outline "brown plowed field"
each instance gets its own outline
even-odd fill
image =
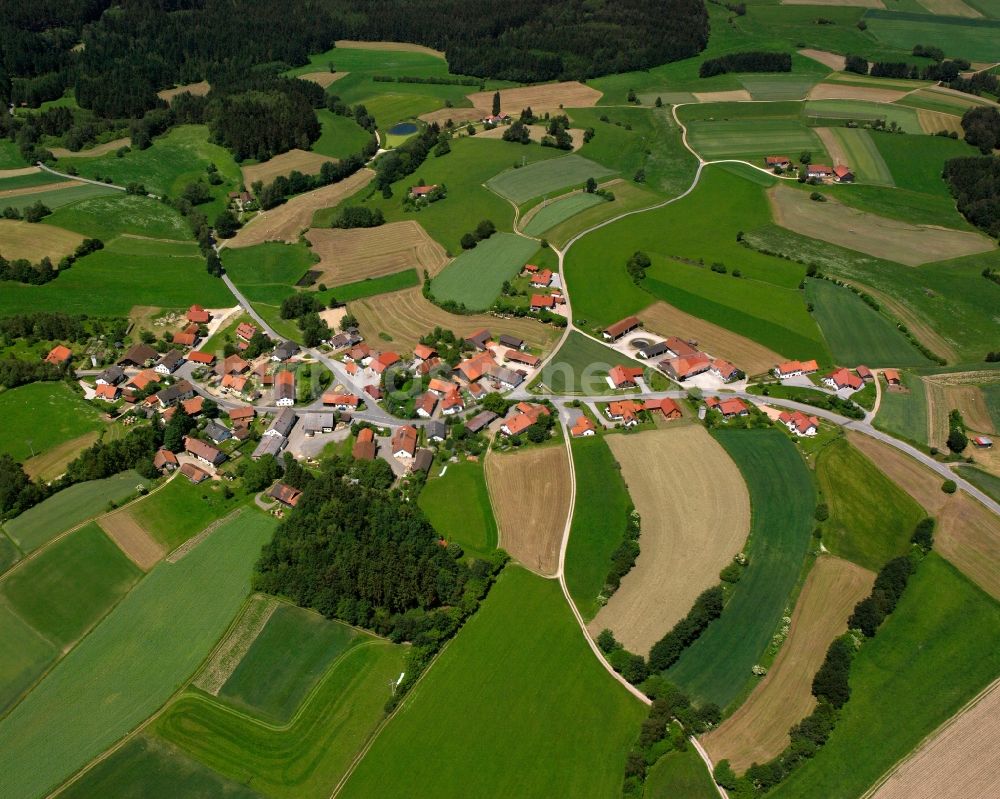
[[[948,416],[952,407],[949,402],[948,391],[943,385],[924,380],[927,409],[927,427],[928,445],[944,448],[949,431]]]
[[[640,554],[634,567],[623,579],[620,587],[587,627],[594,636],[609,627],[628,650],[642,655],[678,621],[687,614],[698,594],[718,582],[718,573],[744,545],[750,524],[749,496],[739,470],[722,447],[699,424],[627,435],[609,435],[606,440],[619,464],[635,508],[641,516]]]
[[[546,576],[553,576],[558,570],[560,546],[569,511],[570,495],[569,464],[564,446],[558,445],[532,448],[513,453],[490,453],[486,460],[487,482],[500,533],[500,546],[527,568]]]
[[[449,118],[456,125],[480,120],[483,116],[482,110],[475,108],[443,108],[420,115],[418,118],[430,124],[437,122],[442,128]]]
[[[857,281],[852,281],[853,284],[868,292],[904,323],[918,340],[934,352],[950,361],[959,361],[959,356],[952,344],[937,332],[927,321],[925,317],[916,312],[909,306],[905,305],[894,297]]]
[[[919,4],[933,14],[948,16],[956,16],[970,18],[981,18],[983,15],[977,10],[966,3],[962,0],[918,0]]]
[[[337,72],[322,71],[303,74],[298,76],[299,79],[310,81],[316,83],[325,89],[334,82],[341,79],[350,73],[346,72]]]
[[[735,90],[708,92],[693,92],[694,96],[698,102],[702,103],[721,102],[729,102],[750,101],[752,98],[748,90],[743,89]]]
[[[856,86],[833,83],[820,83],[812,88],[807,97],[812,100],[831,99],[857,100],[890,103],[900,99],[906,95],[907,91],[874,87]]]
[[[503,126],[495,128],[477,133],[475,139],[501,139],[507,128]],[[536,142],[540,142],[543,136],[548,135],[545,126],[541,125],[529,125],[528,128],[530,139]],[[567,131],[570,134],[572,142],[572,150],[577,151],[583,144],[583,136],[584,132],[582,129],[572,128]]]
[[[74,152],[64,148],[49,148],[55,158],[77,158],[98,157],[117,150],[124,146],[130,146],[132,140],[126,137],[107,142],[90,148]]]
[[[971,497],[962,492],[950,497],[944,510],[939,516],[934,545],[937,551],[992,596],[1000,600],[1000,519]]]
[[[536,115],[541,115],[546,112],[559,113],[563,109],[589,107],[595,106],[602,96],[602,92],[577,81],[563,82],[500,90],[502,112],[515,117],[525,108],[530,106]],[[475,108],[479,110],[482,116],[489,115],[492,111],[493,91],[484,91],[466,95]]]
[[[96,430],[64,442],[44,452],[25,461],[23,467],[27,475],[33,479],[40,478],[44,481],[50,481],[63,474],[67,465],[78,456],[82,450],[89,447],[98,440],[99,434]]]
[[[274,157],[263,163],[242,167],[243,181],[248,188],[256,181],[261,181],[266,185],[279,176],[288,176],[293,170],[308,175],[318,174],[324,163],[329,162],[337,163],[337,159],[332,157],[309,151],[294,149]]]
[[[997,373],[965,372],[960,373],[936,375],[925,378],[925,384],[929,390],[932,386],[941,391],[945,423],[947,427],[947,414],[952,409],[958,409],[962,414],[965,422],[971,430],[986,432],[1000,432],[996,430],[984,396],[976,382],[987,382],[995,378]]]
[[[402,42],[380,41],[338,40],[334,43],[336,48],[373,50],[394,52],[412,52],[423,53],[444,59],[445,55],[443,52],[432,48],[417,44]]]
[[[821,50],[807,48],[798,51],[799,54],[818,62],[826,66],[835,71],[839,72],[845,70],[846,60],[845,56],[830,52]]]
[[[523,339],[528,346],[540,350],[548,350],[560,333],[554,327],[526,318],[514,318],[506,319],[486,314],[458,315],[448,313],[423,297],[421,287],[362,299],[348,303],[349,310],[358,319],[360,329],[369,341],[378,341],[380,332],[388,333],[399,352],[410,350],[420,339],[437,326],[454,331],[458,335],[465,335],[485,326],[496,336],[507,333]]]
[[[855,604],[870,592],[876,575],[850,562],[830,556],[823,556],[817,560],[804,585],[793,614],[789,635],[768,673],[738,710],[719,727],[705,736],[702,742],[714,762],[727,757],[736,773],[741,773],[754,762],[763,763],[778,755],[789,742],[788,729],[812,712],[815,702],[811,689],[813,677],[822,663],[831,641],[846,630],[846,624]]]
[[[923,109],[917,109],[917,113],[920,124],[925,133],[934,134],[944,130],[950,133],[954,131],[959,138],[964,138],[964,130],[961,125],[961,117],[951,114]]]
[[[152,567],[165,555],[165,550],[135,519],[126,508],[101,517],[97,522],[109,536],[134,563],[146,572]]]
[[[687,313],[661,301],[653,304],[638,314],[646,329],[663,336],[677,335],[686,340],[691,339],[696,340],[700,348],[714,356],[728,360],[749,375],[763,374],[787,358],[753,341]]]
[[[0,219],[0,254],[11,260],[25,258],[37,263],[42,257],[48,257],[56,264],[62,257],[71,254],[84,240],[83,235],[51,225],[40,225],[16,220]]]
[[[1000,737],[1000,679],[991,685],[969,706],[956,715],[918,748],[913,755],[903,762],[871,793],[865,796],[873,799],[964,799],[1000,796],[1000,748],[996,745]]]
[[[825,202],[812,202],[806,193],[778,185],[769,190],[768,195],[775,222],[794,232],[881,258],[911,266],[991,251],[996,247],[991,240],[980,234],[924,225],[916,225],[857,210],[830,199]]]
[[[335,206],[369,183],[375,174],[372,170],[365,168],[342,181],[294,197],[284,204],[260,214],[243,227],[230,242],[230,247],[249,247],[268,241],[284,241],[294,243],[302,231],[310,227],[313,216],[317,210]]]
[[[196,96],[203,96],[208,94],[211,88],[210,84],[206,81],[200,81],[200,82],[188,84],[170,89],[163,90],[157,93],[157,96],[169,104],[175,96],[179,95],[186,92]]]
[[[25,167],[12,169],[0,170],[0,179],[4,179],[38,173],[42,170],[35,166],[29,166]]]
[[[448,260],[445,250],[429,236],[420,224],[413,220],[384,224],[376,228],[340,229],[313,228],[305,235],[321,260],[313,269],[323,272],[316,280],[334,286],[415,268],[422,280],[424,269],[433,277],[444,267]]]

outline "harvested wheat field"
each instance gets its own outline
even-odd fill
[[[602,96],[602,92],[577,81],[562,82],[500,90],[501,104],[502,111],[515,118],[523,108],[531,107],[535,115],[542,115],[546,112],[558,113],[561,109],[591,107],[597,104]],[[484,91],[466,95],[483,117],[492,113],[493,91]]]
[[[813,100],[839,99],[848,100],[856,100],[891,103],[904,97],[908,92],[899,90],[864,86],[856,86],[834,83],[820,83],[813,87],[806,98]]]
[[[785,361],[785,357],[749,339],[682,311],[662,301],[653,304],[639,313],[645,329],[665,337],[673,335],[697,341],[700,348],[715,356],[728,360],[749,375],[766,373],[777,363]]]
[[[526,318],[502,318],[487,314],[456,315],[446,312],[423,297],[421,287],[385,294],[350,302],[347,309],[358,319],[360,329],[369,341],[378,341],[381,333],[386,333],[399,351],[411,350],[418,341],[436,326],[452,330],[458,335],[465,335],[479,328],[487,327],[496,336],[507,333],[522,339],[535,351],[547,351],[560,334],[554,327]]]
[[[102,156],[115,151],[123,147],[131,145],[131,139],[126,137],[110,141],[85,150],[73,151],[61,147],[49,148],[54,157],[59,158],[85,158]]]
[[[991,251],[995,246],[991,240],[980,234],[924,225],[916,225],[857,210],[828,198],[826,202],[813,202],[806,192],[778,185],[768,191],[772,212],[776,223],[794,232],[891,261],[913,266]]]
[[[980,18],[983,16],[979,11],[972,7],[962,0],[918,0],[919,4],[933,14],[947,16],[953,16],[969,18]]]
[[[38,193],[82,187],[84,184],[78,181],[70,180],[66,180],[15,189],[9,189],[0,191],[0,199],[17,196],[18,197]]]
[[[455,125],[471,122],[479,121],[483,116],[482,110],[475,108],[444,108],[422,114],[417,118],[430,124],[437,123],[443,127],[450,118]]]
[[[262,163],[242,167],[243,180],[246,186],[251,186],[254,181],[261,181],[266,185],[279,176],[288,176],[293,170],[308,175],[318,174],[325,162],[337,162],[337,159],[317,153],[298,149],[293,149],[272,158]]]
[[[0,180],[10,178],[23,176],[38,173],[42,171],[38,166],[29,166],[18,168],[0,170]]]
[[[558,570],[560,546],[570,510],[570,474],[565,447],[560,444],[532,448],[513,453],[490,453],[486,459],[487,483],[500,534],[499,546],[526,567],[545,576],[555,575]]]
[[[169,104],[175,96],[185,93],[189,93],[194,96],[204,96],[208,94],[211,88],[210,84],[206,81],[200,81],[157,92],[157,96]]]
[[[339,40],[335,42],[335,48],[371,50],[394,52],[412,52],[428,54],[442,59],[446,58],[444,52],[422,45],[403,42],[381,41]]]
[[[35,263],[44,257],[49,257],[54,264],[64,256],[71,254],[85,239],[81,234],[50,225],[40,225],[16,220],[0,219],[0,254],[10,260],[25,258]]]
[[[281,206],[259,214],[240,230],[228,245],[232,247],[249,247],[268,241],[296,242],[301,232],[310,227],[314,215],[317,210],[335,206],[369,183],[375,174],[371,169],[365,168],[341,181],[294,197]]]
[[[952,409],[957,408],[962,414],[967,425],[971,430],[986,432],[1000,432],[996,429],[984,396],[977,383],[993,382],[996,378],[996,372],[982,370],[950,373],[928,376],[924,380],[926,386],[940,386],[944,390],[945,416]]]
[[[826,66],[835,71],[840,72],[844,70],[846,65],[846,57],[832,52],[815,49],[807,48],[798,50],[799,54],[818,62]]]
[[[935,550],[996,599],[1000,600],[1000,519],[976,500],[962,492],[950,496],[944,509],[939,515],[934,544]]]
[[[778,755],[789,742],[788,729],[811,713],[816,703],[811,691],[813,677],[823,661],[831,641],[846,630],[846,623],[856,603],[870,593],[875,574],[848,561],[830,556],[823,556],[817,560],[804,585],[793,614],[788,637],[769,671],[742,706],[716,729],[703,737],[702,742],[714,762],[727,758],[737,773],[742,773],[755,762],[764,763]]]
[[[421,276],[425,269],[432,277],[442,270],[448,260],[445,250],[429,236],[418,222],[409,220],[387,224],[374,228],[339,229],[313,228],[307,232],[306,237],[321,260],[312,268],[322,273],[317,280],[331,286],[339,285],[395,273],[414,267]]]
[[[628,650],[643,655],[690,610],[698,594],[718,582],[718,573],[743,547],[750,525],[750,499],[739,470],[724,449],[699,424],[627,435],[611,435],[605,438],[619,464],[634,505],[641,517],[640,553],[635,566],[623,579],[620,587],[587,627],[594,637],[609,627]]]
[[[502,126],[494,128],[477,133],[475,139],[501,139],[507,128]],[[571,128],[566,131],[570,134],[572,141],[572,151],[578,151],[583,144],[583,137],[584,131],[581,129]],[[529,125],[528,128],[530,139],[535,142],[540,142],[543,136],[548,135],[544,125]]]
[[[945,386],[924,379],[924,384],[927,407],[927,440],[929,445],[941,448],[946,446],[946,440],[949,433],[949,424],[948,415],[953,406],[949,404],[948,390]]]
[[[993,683],[960,712],[942,726],[908,758],[898,765],[871,791],[865,795],[866,799],[967,799],[971,797],[1000,796],[1000,756],[996,741],[1000,735],[1000,680]]]
[[[961,117],[951,114],[923,109],[917,109],[918,120],[924,133],[933,134],[943,131],[954,132],[960,138],[964,138],[964,130],[961,125]]]
[[[193,682],[195,686],[216,697],[252,646],[280,604],[278,600],[261,594],[254,594],[249,600],[244,611],[225,637],[218,645]]]
[[[693,92],[694,96],[699,103],[726,102],[731,102],[748,101],[752,100],[750,93],[744,88],[739,90],[735,90],[708,92]]]
[[[166,553],[165,548],[150,535],[125,508],[106,515],[98,519],[98,523],[128,558],[146,572],[153,567]]]
[[[317,71],[296,76],[300,79],[313,82],[324,88],[341,79],[349,74],[348,72],[343,72]]]
[[[846,434],[849,441],[901,488],[907,493],[931,515],[937,515],[947,502],[948,496],[941,491],[942,478],[920,463],[891,445],[856,431],[848,430]]]
[[[32,480],[40,479],[46,482],[56,479],[64,473],[66,466],[84,450],[94,444],[101,435],[96,431],[92,431],[64,442],[40,454],[26,460],[23,464],[24,471]]]

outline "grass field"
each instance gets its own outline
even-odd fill
[[[91,523],[58,542],[10,574],[0,585],[0,589],[11,608],[47,639],[62,647],[78,639],[119,601],[141,576],[141,571],[125,557],[96,524]]]
[[[249,788],[226,780],[218,774],[187,755],[180,749],[152,735],[143,734],[134,738],[106,759],[101,761],[59,795],[65,799],[93,799],[97,797],[114,795],[120,799],[173,799],[178,796],[201,797],[217,797],[221,799],[256,799],[260,796]]]
[[[593,206],[602,204],[607,201],[596,195],[580,191],[561,199],[556,200],[534,213],[527,224],[523,226],[523,232],[528,235],[538,237],[550,229],[579,213]]]
[[[485,557],[496,548],[498,539],[497,526],[493,516],[482,467],[479,463],[466,462],[449,464],[444,477],[431,477],[419,494],[419,505],[440,535],[449,542],[457,542],[468,555]]]
[[[511,279],[517,275],[528,260],[538,250],[538,244],[534,240],[508,233],[496,233],[487,240],[479,242],[476,247],[463,253],[448,265],[432,280],[431,287],[434,297],[440,301],[450,300],[473,310],[483,310],[491,306],[499,295],[503,282]]]
[[[258,181],[265,185],[272,183],[278,176],[289,176],[294,170],[306,175],[315,175],[319,173],[325,163],[335,161],[335,158],[315,152],[296,148],[277,155],[263,162],[251,163],[244,163],[241,167],[242,181],[247,187]]]
[[[921,564],[892,616],[856,656],[850,673],[851,697],[826,745],[771,794],[780,799],[822,796],[834,799],[856,797],[1000,673],[1000,652],[993,644],[1000,632],[1000,606],[933,553]]]
[[[749,564],[722,615],[682,655],[680,659],[667,673],[669,679],[703,702],[711,701],[724,708],[738,696],[753,677],[751,670],[764,653],[784,614],[791,591],[799,577],[812,532],[815,494],[809,473],[797,449],[787,436],[773,429],[760,431],[721,431],[715,436],[739,467],[749,490],[752,513],[750,540],[747,549]]]
[[[751,505],[744,480],[732,459],[701,425],[685,425],[630,435],[607,436],[607,442],[619,464],[631,498],[642,520],[641,551],[633,569],[623,578],[621,586],[588,626],[593,637],[608,627],[628,650],[643,655],[688,612],[699,594],[718,582],[718,574],[745,545],[751,522]],[[688,457],[691,452],[698,452],[698,458]]]
[[[127,471],[108,478],[75,484],[59,492],[4,524],[7,534],[26,552],[36,549],[60,533],[104,511],[110,502],[118,502],[135,494],[138,486],[148,486],[150,482],[133,471]]]
[[[952,199],[946,181],[941,177],[944,163],[951,158],[976,155],[978,151],[963,141],[935,136],[899,136],[871,134],[871,138],[891,173],[897,187],[913,191]]]
[[[0,432],[0,450],[9,454],[16,460],[22,462],[86,434],[103,430],[105,426],[101,420],[99,411],[77,394],[63,382],[37,382],[0,392],[0,418],[4,419],[3,428]]]
[[[790,632],[768,673],[736,712],[702,739],[714,762],[727,758],[736,772],[741,773],[754,762],[764,763],[779,755],[789,743],[788,729],[811,713],[816,701],[811,692],[811,681],[822,663],[830,642],[845,631],[848,619],[856,603],[870,593],[875,575],[845,560],[825,556],[818,559],[808,575],[791,618]]]
[[[487,482],[499,529],[500,546],[525,566],[539,574],[549,576],[557,574],[561,541],[570,508],[570,478],[566,452],[562,445],[535,447],[511,453],[490,453],[485,465]]]
[[[10,177],[0,178],[0,193],[11,192],[25,188],[31,188],[48,184],[65,181],[65,179],[61,177],[36,168],[36,171]]]
[[[487,181],[487,186],[497,193],[517,204],[575,184],[582,184],[590,177],[597,179],[612,175],[615,171],[579,155],[568,155],[541,163],[504,171]]]
[[[40,202],[54,211],[61,207],[96,197],[123,195],[121,191],[109,187],[82,183],[76,183],[75,185],[62,188],[54,188],[48,191],[34,192],[3,198],[2,203],[4,207],[9,206],[22,210],[28,206]]]
[[[906,552],[915,526],[925,515],[922,508],[845,439],[838,439],[820,450],[816,466],[817,479],[825,501],[830,508],[830,518],[823,526],[823,544],[834,554],[854,562],[874,572],[890,559]]]
[[[865,19],[872,34],[887,46],[905,49],[914,41],[935,41],[948,56],[959,56],[975,61],[995,62],[1000,60],[1000,21],[957,17],[944,17],[935,15],[907,12],[892,12],[880,10],[866,12]]]
[[[485,602],[408,697],[401,712],[386,727],[344,788],[342,798],[366,796],[397,797],[412,796],[416,785],[425,796],[608,797],[619,791],[627,752],[646,709],[610,679],[591,654],[556,584],[512,565],[504,571]],[[484,680],[482,676],[502,661],[503,680]]]
[[[688,138],[691,145],[704,159],[711,160],[737,158],[761,163],[764,156],[787,152],[796,154],[806,151],[811,151],[816,159],[825,154],[822,144],[814,131],[797,119],[748,118],[732,120],[699,120],[688,122]]]
[[[939,517],[939,526],[936,533],[936,550],[967,577],[996,599],[1000,600],[1000,519],[971,496],[960,493],[950,497]]]
[[[359,152],[369,139],[371,135],[358,125],[352,118],[336,115],[326,109],[317,109],[316,114],[321,126],[321,135],[312,145],[312,149],[315,153],[340,159]]]
[[[11,140],[3,139],[0,143],[0,169],[12,169],[25,167],[27,164],[21,156],[17,145]]]
[[[861,128],[836,127],[816,129],[833,161],[837,163],[849,165],[860,181],[890,186],[894,185],[894,177],[875,142],[875,138],[890,138],[889,135],[872,134]]]
[[[314,612],[292,605],[280,604],[220,691],[219,696],[253,715],[259,715],[277,723],[288,723],[304,699],[322,678],[331,664],[350,648],[370,639],[347,625],[329,620]]]
[[[409,268],[402,271],[380,277],[369,278],[328,288],[326,292],[319,292],[318,298],[326,304],[332,299],[345,303],[368,297],[405,290],[420,285],[421,280],[416,269]]]
[[[924,383],[917,375],[907,372],[901,372],[901,378],[906,391],[888,391],[883,379],[881,404],[875,420],[875,426],[907,440],[927,445],[928,435],[928,423],[926,389]]]
[[[100,238],[106,243],[122,233],[162,239],[191,240],[191,230],[184,218],[172,208],[151,198],[116,192],[86,199],[54,209],[53,214],[43,220],[43,224],[51,224],[80,233],[86,236]]]
[[[250,247],[235,249],[228,248],[223,251],[223,260],[227,273],[240,290],[254,303],[258,302],[279,307],[282,300],[296,293],[294,285],[307,271],[315,266],[313,256],[305,245],[270,242]]]
[[[0,649],[0,714],[4,713],[42,673],[50,662],[57,656],[59,650],[52,642],[44,638],[30,625],[19,616],[5,602],[0,602],[0,635],[5,644]]]
[[[181,686],[219,638],[248,594],[250,573],[261,547],[274,530],[275,519],[255,512],[221,528],[175,564],[163,563],[152,571],[122,601],[0,724],[0,744],[10,761],[5,771],[6,790],[17,796],[32,796],[48,792],[149,716]]]
[[[610,368],[618,364],[633,367],[643,365],[574,330],[569,335],[556,355],[544,368],[541,375],[541,383],[553,394],[577,394],[600,395],[612,391],[607,379]]]
[[[662,757],[647,774],[644,795],[644,799],[671,799],[683,797],[683,799],[716,799],[718,793],[715,785],[704,763],[693,748],[689,747],[684,751],[671,752]]]
[[[937,225],[955,230],[971,231],[975,230],[957,210],[954,201],[949,197],[878,185],[855,184],[850,186],[828,185],[829,196],[855,209],[917,225]],[[927,138],[913,136],[909,139]]]
[[[862,123],[882,119],[889,123],[895,122],[908,134],[923,134],[916,110],[905,106],[867,100],[835,99],[818,99],[807,101],[803,110],[806,120],[814,124],[833,125],[846,124],[847,120]]]
[[[597,204],[575,214],[564,221],[556,224],[546,231],[544,237],[557,247],[564,247],[568,241],[580,232],[626,212],[650,207],[658,201],[658,196],[637,184],[621,180],[611,182],[610,190],[616,195],[614,201]]]
[[[955,467],[957,473],[996,501],[1000,502],[1000,477],[973,466],[961,465]]]
[[[904,337],[895,326],[851,291],[826,280],[806,279],[805,299],[814,305],[813,314],[836,361],[849,366],[865,364],[871,367],[928,366],[931,362]]]
[[[168,550],[172,550],[203,529],[214,520],[222,517],[240,503],[239,498],[225,499],[221,486],[211,481],[196,487],[185,479],[174,479],[160,490],[129,508],[128,513],[156,540]]]
[[[806,97],[810,89],[818,80],[819,75],[790,74],[742,74],[738,76],[740,83],[750,92],[752,99],[760,101],[773,101],[800,100]]]
[[[0,574],[4,573],[11,566],[20,559],[20,553],[9,537],[0,530]]]
[[[571,442],[576,478],[577,493],[573,511],[572,526],[565,559],[565,576],[568,589],[583,618],[588,621],[601,609],[596,597],[602,592],[610,568],[612,555],[623,539],[627,514],[632,503],[617,462],[602,435],[584,438],[574,438]]]

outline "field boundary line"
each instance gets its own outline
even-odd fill
[[[910,760],[916,756],[919,751],[924,745],[959,721],[963,715],[977,705],[990,693],[1000,685],[1000,678],[997,678],[985,687],[950,717],[920,740],[911,750],[888,769],[859,799],[869,799]]]
[[[490,504],[490,508],[497,531],[497,549],[502,549],[502,530],[498,521],[497,508],[490,490],[487,465],[487,461],[493,450],[493,446],[496,436],[494,434],[483,457],[482,466],[484,483],[486,484],[487,494]]]
[[[217,529],[228,522],[233,520],[242,514],[245,508],[241,506],[234,509],[224,516],[212,522],[200,532],[183,543],[165,557],[163,562],[175,564],[188,554]]]
[[[245,627],[239,622],[220,644],[216,651],[216,656],[206,663],[190,683],[217,698],[223,688],[251,648],[277,609],[277,604],[265,595],[253,594],[250,602],[240,617],[241,622],[258,602],[263,606],[257,619],[251,619]]]

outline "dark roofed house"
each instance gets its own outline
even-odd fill
[[[108,368],[99,374],[96,379],[97,385],[117,385],[126,379],[126,375],[123,369],[119,366],[115,365]]]
[[[285,440],[283,436],[270,436],[264,435],[250,457],[255,461],[266,455],[278,456],[283,448]]]
[[[433,441],[443,441],[447,436],[447,427],[443,422],[436,420],[432,420],[427,423],[424,428],[428,440]]]
[[[194,396],[195,392],[193,386],[186,380],[178,380],[178,381],[155,394],[155,398],[162,409],[170,406],[177,402],[187,400]]]
[[[524,348],[525,344],[522,339],[507,334],[503,334],[499,337],[498,342],[501,346],[516,350],[520,350]]]
[[[485,428],[494,421],[499,418],[497,414],[491,411],[483,411],[467,421],[465,426],[469,432],[474,434],[479,432]]]
[[[433,453],[427,449],[418,449],[411,463],[410,468],[410,473],[421,472],[427,473],[430,469],[433,463]]]
[[[161,356],[154,367],[154,371],[165,376],[171,374],[184,363],[184,357],[178,350],[171,350]]]
[[[217,444],[229,439],[233,436],[231,432],[227,427],[214,420],[210,420],[203,430],[204,434]]]
[[[643,359],[647,359],[654,358],[667,353],[669,348],[666,342],[654,342],[640,347],[636,352],[636,357]]]
[[[640,326],[642,322],[635,316],[630,316],[610,326],[603,331],[603,336],[606,340],[615,341]]]
[[[464,339],[464,343],[479,350],[486,350],[488,343],[492,337],[489,329],[480,329],[470,334]]]
[[[305,415],[303,421],[304,432],[306,436],[312,437],[320,433],[333,432],[336,423],[332,412],[313,412]]]
[[[301,490],[280,482],[276,482],[268,491],[268,496],[289,507],[295,507],[302,493]]]
[[[155,349],[148,345],[140,343],[129,348],[117,362],[121,366],[133,366],[139,368],[145,366],[147,362],[158,359],[159,355]]]
[[[293,357],[299,353],[300,349],[297,343],[287,340],[276,346],[272,354],[271,359],[275,361],[284,361]]]
[[[267,430],[265,431],[264,436],[270,436],[287,437],[295,425],[297,417],[294,411],[290,409],[284,409],[278,413]]]

